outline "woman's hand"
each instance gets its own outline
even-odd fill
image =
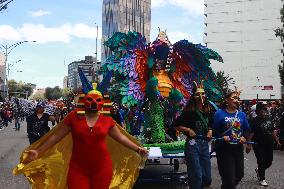
[[[188,128],[187,134],[191,137],[193,138],[196,137],[196,134],[192,129]]]
[[[37,159],[38,159],[39,155],[39,152],[36,150],[30,150],[26,151],[23,153],[27,153],[27,157],[26,158],[23,162],[25,164],[27,164]]]
[[[246,147],[246,151],[247,155],[251,150],[252,146],[251,144],[247,144]]]
[[[140,156],[146,156],[148,154],[148,150],[142,147],[138,147],[136,151]]]
[[[223,136],[223,140],[226,142],[229,142],[231,140],[229,136]]]
[[[245,144],[247,141],[245,137],[240,137],[240,139],[238,143],[241,144]]]
[[[212,136],[212,130],[210,130],[212,129],[208,130],[206,138],[209,140],[211,140]]]

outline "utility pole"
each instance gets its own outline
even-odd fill
[[[1,50],[5,57],[4,63],[5,69],[5,79],[6,93],[7,97],[9,97],[8,80],[7,73],[8,75],[9,69],[10,71],[9,65],[7,66],[8,55],[12,52],[13,49],[20,45],[24,43],[31,42],[37,42],[35,41],[22,41],[15,43],[9,46],[7,45],[2,45],[0,46],[0,50]]]
[[[96,27],[96,39],[95,46],[96,44],[95,49],[95,61],[93,63],[93,73],[91,73],[95,75],[93,75],[93,79],[95,82],[99,82],[99,77],[98,73],[99,75],[98,69],[99,71],[100,67],[98,64],[98,53],[97,49],[98,37],[98,30],[99,28],[97,23],[95,23]]]

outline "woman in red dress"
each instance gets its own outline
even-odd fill
[[[80,188],[85,189],[108,189],[112,178],[112,163],[105,140],[108,135],[125,146],[135,151],[142,156],[148,154],[147,150],[137,145],[124,136],[115,125],[115,123],[112,118],[99,113],[103,104],[103,99],[101,93],[95,90],[91,90],[84,98],[85,115],[79,115],[76,110],[67,115],[68,116],[64,119],[64,123],[58,130],[58,131],[49,137],[46,142],[41,145],[36,149],[29,150],[25,153],[29,154],[24,163],[28,163],[40,157],[46,150],[54,145],[70,132],[72,133],[73,143],[73,147],[71,159],[69,165],[69,169],[67,181],[68,189],[76,189]]]

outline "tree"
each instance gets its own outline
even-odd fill
[[[284,32],[283,27],[279,28],[279,27],[275,30],[275,34],[278,38],[279,36],[283,41],[284,37]],[[284,23],[284,11],[283,7],[280,11],[281,18],[281,22]]]
[[[216,74],[216,81],[222,92],[224,94],[228,93],[230,90],[230,86],[231,84],[235,84],[235,81],[232,80],[234,79],[230,77],[229,74],[225,74],[224,71],[218,71]]]
[[[14,0],[0,0],[0,12],[7,9],[9,3],[10,3]]]
[[[284,63],[281,64],[283,65],[279,65],[279,67],[277,68],[279,68],[280,82],[283,87],[284,85]]]
[[[60,98],[61,96],[62,98],[62,90],[58,87],[60,86],[57,86],[53,88],[49,87],[48,86],[45,90],[45,98],[49,100],[56,100]]]
[[[36,93],[32,95],[29,99],[38,101],[46,99],[45,98],[44,94],[45,93],[38,91]]]
[[[283,87],[284,85],[284,63],[281,64],[283,65],[279,65],[278,69],[280,77],[280,82]],[[279,28],[279,27],[275,30],[275,34],[276,36],[281,38],[282,41],[284,38],[284,32],[283,27]],[[282,25],[284,22],[284,11],[283,7],[280,11]]]
[[[8,81],[8,88],[9,96],[11,97],[13,96],[19,98],[26,98],[30,96],[32,94],[33,90],[36,86],[35,84],[29,83],[25,83],[21,81],[17,82],[17,81],[13,79]]]
[[[62,95],[65,99],[66,98],[72,93],[71,89],[67,88],[63,88],[62,91]]]

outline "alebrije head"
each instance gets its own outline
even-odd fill
[[[83,101],[84,103],[84,107],[86,111],[91,112],[96,112],[101,111],[104,103],[102,94],[97,90],[96,89],[96,85],[94,82],[93,87],[94,89],[88,92],[85,96]]]
[[[90,83],[80,67],[78,67],[78,72],[81,80],[82,86],[82,90],[85,95],[83,100],[85,111],[90,112],[97,112],[101,110],[104,103],[103,98],[103,96],[101,92],[97,90],[97,84],[95,83],[92,84]]]
[[[193,89],[194,94],[193,94],[195,99],[197,100],[201,100],[201,101],[203,105],[206,99],[206,96],[204,86],[204,81],[203,79],[199,85],[194,81],[193,84],[194,82],[194,91]]]

